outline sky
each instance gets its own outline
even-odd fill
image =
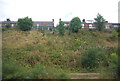
[[[27,16],[31,18],[32,18],[33,21],[52,21],[53,18],[55,22],[56,25],[58,23],[60,18],[64,21],[69,21],[73,18],[75,17],[79,17],[82,21],[83,19],[90,20],[94,20],[94,19],[97,15],[97,13],[99,13],[107,20],[105,21],[116,23],[118,22],[118,3],[120,0],[0,0],[0,21],[3,21],[7,19],[5,18],[10,18],[11,21],[17,21],[19,17],[20,18],[23,18]]]

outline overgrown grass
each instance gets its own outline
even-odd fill
[[[89,72],[87,69],[81,67],[80,64],[80,58],[89,48],[93,47],[105,50],[108,54],[108,57],[111,53],[115,53],[116,52],[117,44],[118,44],[117,41],[111,41],[113,42],[106,40],[109,39],[112,35],[113,34],[108,32],[104,32],[85,30],[81,30],[77,33],[70,33],[67,29],[64,35],[65,36],[60,36],[56,30],[54,33],[54,34],[49,31],[39,31],[33,30],[26,32],[24,32],[19,30],[11,29],[13,30],[9,30],[3,31],[3,42],[2,40],[3,46],[2,50],[3,52],[3,77],[4,79],[11,78],[26,78],[30,79],[35,78],[40,79],[44,78],[45,79],[59,79],[57,78],[65,79],[70,77],[66,74],[72,72]],[[91,72],[100,72],[100,69],[103,68],[104,71],[107,67],[103,64],[102,67],[97,68],[93,71],[93,69]],[[11,70],[13,72],[10,74]],[[105,53],[104,50],[103,53]],[[94,51],[97,52],[99,51]],[[106,60],[108,59],[103,59]]]

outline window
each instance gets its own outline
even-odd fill
[[[67,24],[64,24],[64,26],[67,26]]]
[[[48,29],[49,31],[49,26]]]
[[[14,27],[14,24],[10,25],[13,27]]]
[[[37,24],[37,27],[39,27],[39,24]]]
[[[39,24],[40,28],[42,25],[43,24]]]
[[[92,27],[92,24],[89,24],[89,27]]]
[[[51,26],[54,26],[54,24],[51,24]]]
[[[38,25],[35,24],[32,26],[36,27]]]
[[[46,24],[43,25],[46,26]]]
[[[108,25],[106,25],[106,29],[110,28],[110,26]]]

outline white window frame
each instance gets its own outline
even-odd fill
[[[48,29],[49,30],[50,30],[49,26]]]
[[[14,24],[11,24],[12,27],[14,27]]]

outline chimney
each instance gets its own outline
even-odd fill
[[[59,20],[60,23],[61,19],[61,17]]]
[[[54,22],[54,19],[52,19],[52,22]]]
[[[108,21],[104,21],[107,23],[108,23]]]
[[[82,22],[85,23],[85,19],[83,19]]]
[[[7,17],[7,21],[10,21],[9,17],[8,19]]]

